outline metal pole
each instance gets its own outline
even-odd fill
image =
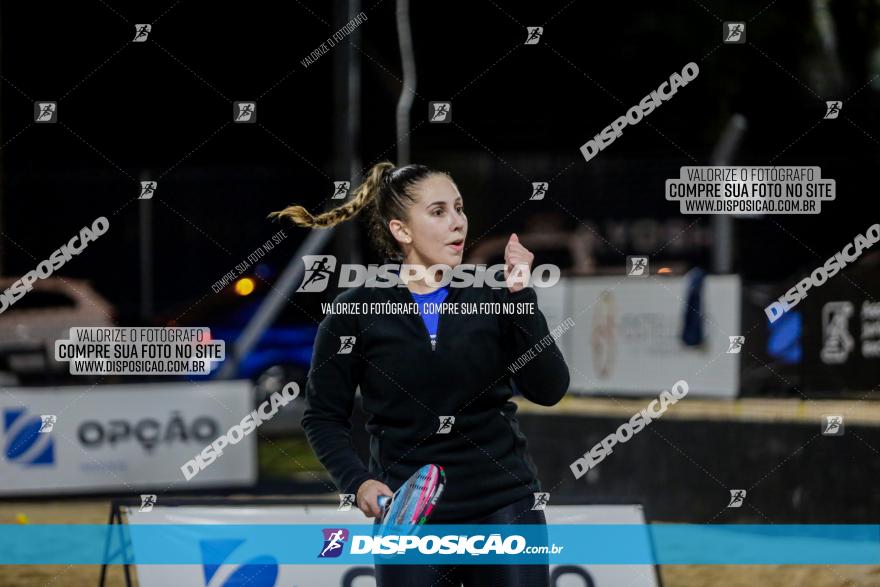
[[[734,246],[733,219],[730,215],[716,213],[713,217],[713,246],[712,263],[714,274],[726,274],[732,272]],[[730,119],[719,139],[711,158],[711,165],[716,166],[725,166],[730,164],[738,148],[747,127],[747,120],[740,114],[734,114]]]
[[[217,376],[218,379],[232,379],[237,372],[240,360],[252,350],[262,334],[272,323],[289,297],[302,282],[305,268],[301,258],[305,255],[319,254],[324,248],[336,229],[335,227],[327,229],[313,229],[291,260],[251,320],[247,325],[224,362]]]
[[[349,176],[353,184],[360,181],[359,176],[362,164],[358,147],[360,139],[361,117],[361,58],[360,51],[355,47],[360,45],[361,39],[361,33],[359,27],[351,33],[351,42],[347,45],[348,57],[348,110],[350,114],[348,119],[349,155]],[[361,0],[349,0],[349,17],[353,18],[361,12]]]
[[[349,180],[354,187],[358,182],[360,165],[357,149],[359,143],[360,117],[360,61],[359,52],[356,47],[360,41],[360,26],[352,31],[342,47],[338,47],[334,55],[334,95],[335,99],[334,132],[334,174],[337,180]],[[345,222],[338,227],[335,239],[335,248],[344,262],[361,263],[358,225],[354,222]],[[336,0],[336,23],[340,27],[352,20],[360,11],[360,0]],[[336,206],[340,202],[330,199],[328,206]]]
[[[139,200],[139,245],[140,275],[140,314],[142,321],[152,318],[154,305],[153,301],[153,250],[152,227],[152,198]],[[151,178],[147,172],[141,172],[140,181],[146,181]]]
[[[329,229],[313,229],[293,256],[279,278],[242,333],[218,373],[217,379],[229,379],[236,376],[241,359],[251,351],[267,328],[271,325],[284,305],[303,280],[305,269],[302,256],[319,254],[326,249],[332,237],[335,241],[342,258],[354,263],[360,263],[357,228],[355,222],[345,222]],[[359,179],[360,159],[358,153],[360,122],[360,102],[361,96],[360,69],[361,61],[355,45],[360,40],[359,27],[352,32],[346,49],[339,47],[334,56],[334,93],[336,97],[334,109],[334,155],[335,159],[334,172],[348,178],[353,186]],[[337,0],[335,13],[343,17],[335,19],[343,25],[360,13],[360,0]],[[330,200],[330,206],[335,206],[337,202]]]
[[[411,155],[409,138],[410,132],[410,114],[416,87],[416,70],[413,52],[412,38],[409,14],[409,0],[397,0],[396,7],[396,17],[403,78],[403,83],[397,106],[396,117],[397,145],[397,166],[409,165]]]
[[[4,172],[5,168],[3,159],[4,159],[2,150],[0,150],[0,231],[3,231],[3,199],[5,196],[5,189]],[[5,254],[5,239],[0,238],[0,275],[4,275],[3,263]],[[0,84],[0,112],[2,112],[3,96],[3,86]],[[3,136],[2,117],[0,117],[0,144],[4,143],[2,138]],[[2,32],[2,5],[0,5],[0,32]],[[2,64],[2,43],[0,43],[0,64]]]

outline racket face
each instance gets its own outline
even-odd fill
[[[430,464],[422,467],[405,482],[397,491],[383,517],[383,525],[406,526],[416,525],[424,523],[434,508],[445,486],[445,473],[442,468],[436,465]]]

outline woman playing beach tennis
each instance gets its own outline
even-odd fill
[[[569,382],[568,368],[550,335],[545,317],[538,309],[535,290],[512,278],[514,273],[531,267],[534,257],[512,233],[505,250],[505,269],[496,273],[496,285],[475,283],[462,287],[454,281],[441,288],[429,275],[411,279],[399,274],[406,287],[354,287],[337,296],[336,303],[418,303],[419,313],[374,314],[344,313],[326,315],[319,327],[306,388],[306,410],[301,424],[314,451],[342,493],[355,494],[357,506],[368,518],[380,515],[379,496],[390,496],[424,465],[436,465],[445,475],[445,486],[428,524],[547,524],[542,509],[533,509],[542,486],[516,417],[513,384],[526,399],[543,406],[553,406],[565,395]],[[314,216],[301,206],[291,206],[271,216],[290,219],[302,227],[328,228],[364,212],[369,214],[371,239],[384,256],[421,269],[461,265],[468,225],[461,194],[449,175],[417,164],[398,167],[386,161],[374,166],[346,204]],[[549,584],[548,565],[375,565],[378,587],[425,585],[540,586]],[[352,446],[350,421],[356,389],[360,387],[370,440],[370,460],[366,468]],[[533,308],[533,312],[438,313],[436,308],[468,304],[483,308],[513,303],[519,308]],[[508,368],[529,349],[529,360],[514,370]]]

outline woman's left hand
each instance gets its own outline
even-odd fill
[[[529,284],[531,275],[531,266],[534,259],[534,254],[527,250],[520,242],[516,233],[512,233],[510,238],[505,248],[505,263],[504,276],[511,294],[519,291]]]

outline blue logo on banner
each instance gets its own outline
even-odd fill
[[[279,567],[277,559],[271,556],[257,556],[238,566],[229,564],[211,564],[203,563],[204,578],[206,587],[274,587],[278,576]],[[199,542],[203,560],[222,561],[226,559],[246,541],[238,539],[203,540]],[[231,572],[223,572],[229,568]]]
[[[54,440],[50,433],[40,434],[39,431],[42,425],[42,421],[39,415],[30,417],[26,415],[26,408],[8,408],[3,411],[3,427],[5,439],[4,450],[4,456],[9,461],[18,463],[24,466],[50,465],[54,464]]]

